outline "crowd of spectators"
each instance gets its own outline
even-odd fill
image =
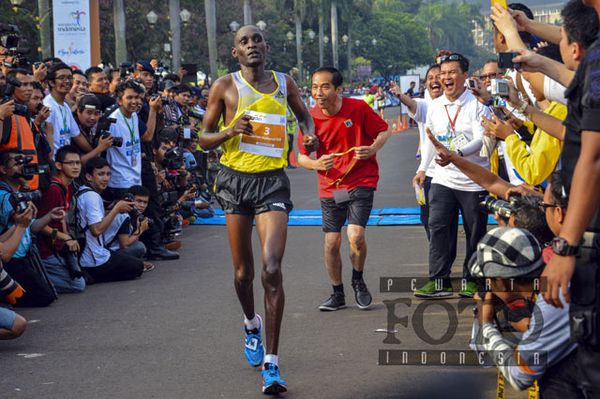
[[[62,293],[83,293],[87,285],[106,282],[136,279],[155,268],[151,260],[177,260],[182,226],[214,215],[212,194],[209,188],[218,165],[218,153],[203,151],[198,145],[198,138],[210,91],[208,87],[197,87],[182,83],[183,71],[178,74],[159,73],[157,61],[140,60],[129,68],[112,69],[95,66],[83,71],[72,68],[56,58],[33,64],[18,64],[10,55],[1,55],[0,85],[7,98],[0,105],[0,249],[2,260],[0,268],[0,338],[15,338],[24,332],[26,321],[11,308],[23,306],[48,306]]]

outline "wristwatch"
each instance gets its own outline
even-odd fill
[[[567,240],[561,237],[554,237],[551,242],[551,246],[554,253],[561,256],[573,256],[578,254],[580,246],[573,246],[568,244]]]
[[[464,156],[463,152],[459,149],[455,151],[457,152],[457,153],[460,157],[464,157]]]
[[[518,108],[517,109],[518,112],[524,115],[527,108],[529,105],[526,101],[522,100]]]

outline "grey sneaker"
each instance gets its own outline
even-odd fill
[[[363,279],[358,280],[352,280],[352,287],[355,293],[355,299],[358,307],[363,310],[368,309],[372,301],[371,293],[369,292]]]
[[[338,293],[334,292],[328,299],[319,306],[319,310],[324,311],[335,311],[346,307],[345,300],[345,295],[342,293]]]

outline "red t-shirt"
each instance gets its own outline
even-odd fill
[[[68,202],[65,201],[65,196],[61,188],[52,183],[49,188],[45,191],[43,193],[39,209],[39,218],[50,212],[54,207],[62,207],[68,212]],[[51,237],[40,234],[39,237],[39,243],[40,255],[43,260],[55,254],[60,254],[64,244],[62,240],[56,238],[55,242],[53,249]],[[63,225],[63,221],[52,221],[47,225],[53,229],[55,228],[59,231],[67,233]],[[67,192],[67,196],[70,200],[74,194],[74,188],[72,184],[68,186]],[[58,179],[52,177],[52,182],[56,182],[62,185]]]
[[[316,106],[310,110],[315,126],[315,133],[319,140],[319,147],[316,153],[317,159],[325,154],[342,153],[354,147],[371,145],[380,132],[386,131],[388,127],[387,123],[366,103],[362,100],[347,98],[343,98],[342,106],[339,112],[333,116],[327,116]],[[355,153],[352,151],[344,155],[334,157],[334,167],[327,171],[318,171],[319,194],[321,198],[332,198],[335,190],[339,188],[350,191],[358,187],[367,187],[376,188],[379,177],[376,155],[366,160],[354,160]],[[302,145],[302,133],[300,131],[298,145],[300,153],[309,155]],[[334,182],[343,177],[338,187]],[[348,173],[348,171],[354,162],[356,163]]]

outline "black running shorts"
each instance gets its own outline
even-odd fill
[[[217,200],[226,214],[254,215],[270,211],[280,211],[288,213],[292,210],[293,206],[291,199],[289,180],[283,169],[257,173],[246,173],[233,170],[222,165],[217,175],[215,185],[215,195]]]
[[[340,204],[336,204],[333,198],[320,198],[323,220],[323,232],[341,232],[342,227],[347,219],[349,224],[359,225],[366,228],[373,204],[374,194],[375,189],[367,187],[358,187],[349,193],[350,200]]]

